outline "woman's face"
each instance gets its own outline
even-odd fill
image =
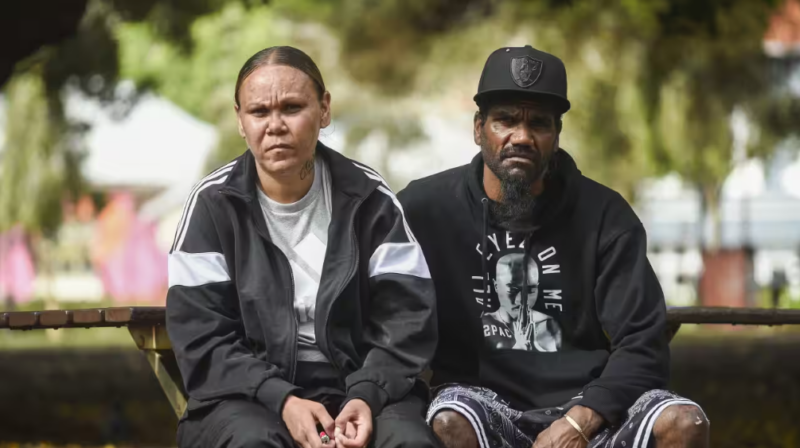
[[[239,106],[235,107],[237,113],[240,135],[245,139],[261,170],[272,176],[283,177],[294,175],[302,176],[309,172],[302,167],[312,161],[320,129],[328,126],[330,122],[330,96],[327,91],[320,101],[313,80],[301,71],[291,67],[280,65],[265,65],[254,70],[242,83],[238,96]]]

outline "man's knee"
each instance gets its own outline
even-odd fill
[[[701,409],[694,405],[673,405],[664,409],[656,421],[653,430],[657,443],[675,443],[680,442],[681,446],[696,447],[706,447],[709,443],[709,423],[705,415]]]
[[[432,426],[435,433],[447,448],[454,448],[458,447],[471,448],[478,448],[478,441],[474,429],[470,423],[464,416],[457,412],[450,410],[442,410],[435,415],[432,422]]]

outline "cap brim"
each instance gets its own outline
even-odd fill
[[[494,89],[492,90],[487,90],[479,93],[474,96],[473,99],[477,104],[480,104],[480,100],[499,94],[505,94],[509,96],[517,96],[521,98],[540,98],[544,97],[550,99],[555,100],[561,114],[566,113],[571,108],[571,104],[567,99],[560,95],[552,93],[532,91],[524,91],[512,89]]]

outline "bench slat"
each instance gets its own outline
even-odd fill
[[[800,324],[800,310],[788,309],[742,308],[702,307],[676,307],[668,309],[668,322],[686,324],[721,324],[744,325],[787,325]]]
[[[123,307],[119,308],[110,308],[105,311],[105,322],[122,325],[161,325],[165,324],[166,314],[164,307]]]
[[[13,330],[44,328],[79,327],[88,328],[92,327],[129,326],[165,326],[166,312],[164,307],[118,307],[105,309],[57,310],[22,312],[10,312],[0,313],[0,328],[9,328]],[[667,323],[671,328],[683,324],[720,324],[743,325],[787,325],[800,324],[800,310],[784,309],[703,307],[674,307],[667,310]]]
[[[93,327],[94,326],[104,326],[104,309],[86,309],[84,310],[77,310],[73,311],[73,323],[77,326]]]
[[[166,307],[134,307],[131,319],[131,323],[136,324],[153,325],[157,324],[164,325],[166,321]]]
[[[125,307],[123,308],[110,308],[105,310],[105,321],[111,323],[116,323],[122,325],[127,324],[130,322],[133,311],[133,307]]]
[[[73,312],[70,310],[49,310],[45,311],[42,311],[39,316],[39,326],[49,328],[59,328],[69,326],[72,322]]]
[[[13,329],[28,329],[37,327],[40,312],[36,311],[37,312],[13,312],[9,313],[8,322],[9,327]]]

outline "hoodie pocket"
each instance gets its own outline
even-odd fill
[[[610,354],[605,350],[587,351],[570,351],[547,353],[519,350],[504,349],[485,354],[480,363],[480,376],[481,384],[497,392],[520,410],[527,410],[561,406],[577,397],[585,386],[601,375]]]

